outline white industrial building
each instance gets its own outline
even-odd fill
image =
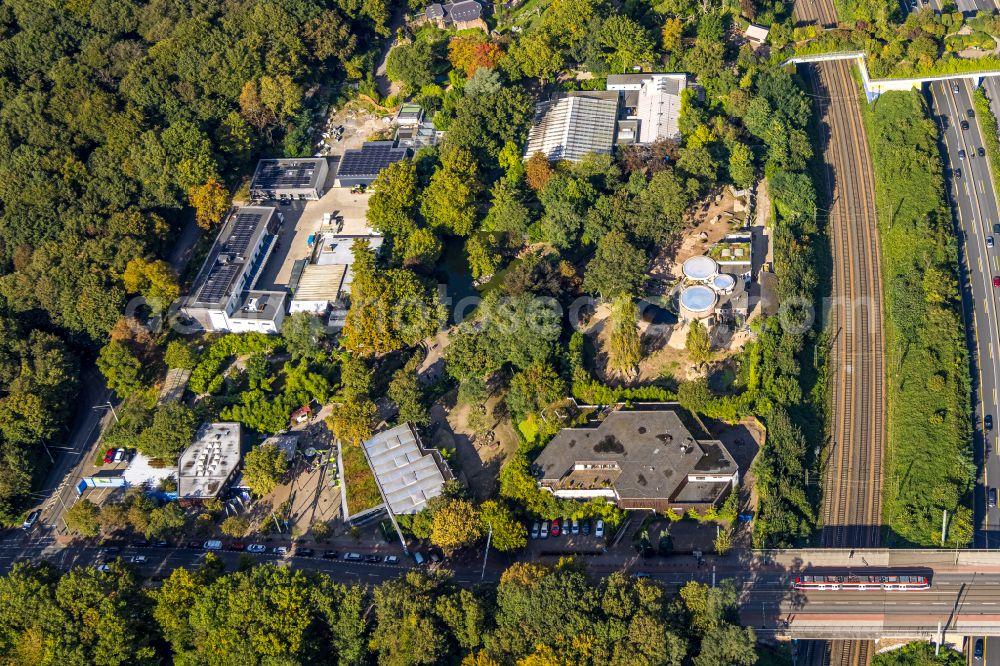
[[[224,224],[182,308],[182,312],[209,331],[217,331],[278,333],[285,314],[287,294],[281,291],[255,290],[256,281],[273,248],[276,230],[283,220],[282,214],[272,207],[244,207],[234,212]]]
[[[344,306],[344,299],[348,292],[353,276],[351,268],[354,258],[352,248],[355,241],[359,239],[366,239],[370,247],[377,252],[383,243],[383,236],[376,234],[348,235],[326,232],[317,233],[313,243],[312,254],[293,276],[289,286],[292,295],[290,303],[290,313],[309,312],[319,315],[326,315],[332,307]]]
[[[649,144],[661,139],[675,139],[680,136],[679,123],[682,93],[687,88],[687,75],[683,73],[641,73],[637,74],[609,75],[606,85],[608,91],[618,91],[621,95],[621,110],[618,131],[618,143]]]
[[[202,500],[218,497],[225,489],[241,462],[241,425],[236,422],[221,422],[202,425],[198,432],[195,441],[181,454],[178,464],[178,498],[180,502]]]

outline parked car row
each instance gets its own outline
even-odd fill
[[[103,459],[104,464],[112,464],[127,463],[131,461],[136,452],[132,450],[124,448],[108,448]]]
[[[565,518],[548,521],[534,522],[530,534],[532,539],[546,539],[551,535],[552,537],[577,535],[581,533],[587,537],[591,532],[591,520],[578,521]],[[604,538],[604,521],[598,518],[594,527],[594,537],[599,538]]]

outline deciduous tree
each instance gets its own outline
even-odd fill
[[[245,457],[243,477],[245,482],[252,493],[258,497],[262,497],[271,493],[287,472],[288,464],[284,451],[275,444],[263,444],[251,450]]]

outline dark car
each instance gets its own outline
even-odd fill
[[[993,226],[993,232],[996,234],[1000,234],[1000,223],[995,223]]]
[[[975,660],[980,661],[982,660],[984,653],[984,647],[983,640],[984,639],[980,638],[975,641],[974,647],[973,656]]]
[[[995,287],[1000,288],[1000,276],[994,276],[993,281],[993,286]]]
[[[382,556],[375,554],[369,554],[364,557],[366,563],[380,563],[382,560]]]
[[[954,171],[955,178],[960,179],[962,178],[962,169],[957,167]]]
[[[310,548],[297,548],[293,554],[298,557],[314,557],[314,550]]]
[[[110,555],[114,555],[120,553],[122,548],[115,546],[111,547],[109,547],[105,549],[105,553]]]
[[[967,117],[971,119],[975,117],[975,113],[973,109],[968,109],[967,112]]]
[[[962,130],[968,130],[969,128],[969,124],[967,120],[962,120],[960,124]]]
[[[994,240],[993,236],[988,236],[986,240],[986,244],[987,248],[993,248],[994,246]]]
[[[964,160],[966,157],[966,153],[964,149],[960,149],[958,152],[958,156],[960,160]]]
[[[984,157],[986,154],[984,147],[980,146],[977,149],[977,155],[980,157]]]
[[[202,543],[195,541],[188,541],[185,545],[186,548],[193,549],[202,549]]]
[[[338,551],[332,550],[328,550],[323,553],[321,557],[324,559],[335,559],[333,560],[339,559],[340,555]]]
[[[591,525],[590,520],[584,520],[582,526],[582,533],[585,535],[589,535],[591,531]]]
[[[169,541],[160,539],[154,542],[154,546],[159,548],[163,548],[170,547],[170,545]]]
[[[134,547],[142,548],[143,547],[148,547],[151,545],[150,541],[143,539],[139,540],[134,540],[131,545]]]
[[[993,422],[992,415],[988,414],[984,416],[984,423],[986,431],[991,431],[993,428]]]
[[[241,542],[234,542],[227,545],[227,549],[231,551],[243,551],[246,545]]]
[[[997,489],[993,487],[988,489],[988,495],[987,499],[989,508],[997,508]]]

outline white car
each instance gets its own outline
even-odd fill
[[[398,556],[392,555],[390,555],[385,558],[384,562],[387,564],[396,564],[400,561],[399,560]]]
[[[596,523],[595,534],[595,538],[604,538],[604,520],[598,519]]]
[[[101,572],[102,573],[110,573],[110,568],[108,564],[101,564],[96,567],[97,571]]]
[[[578,520],[574,519],[575,520],[572,520],[571,528],[571,532],[574,536],[575,535],[579,534],[580,528]]]
[[[277,546],[272,549],[272,553],[274,554],[283,556],[287,554],[287,548],[284,546]]]
[[[143,564],[147,562],[147,556],[143,555],[137,555],[129,558],[129,562],[135,564]]]
[[[266,552],[266,546],[262,544],[251,544],[246,547],[246,551],[249,553],[262,553]]]
[[[539,538],[540,532],[540,524],[536,521],[533,525],[531,531],[531,539],[535,539]]]
[[[543,521],[541,525],[540,536],[541,539],[547,539],[549,535],[549,521]]]

